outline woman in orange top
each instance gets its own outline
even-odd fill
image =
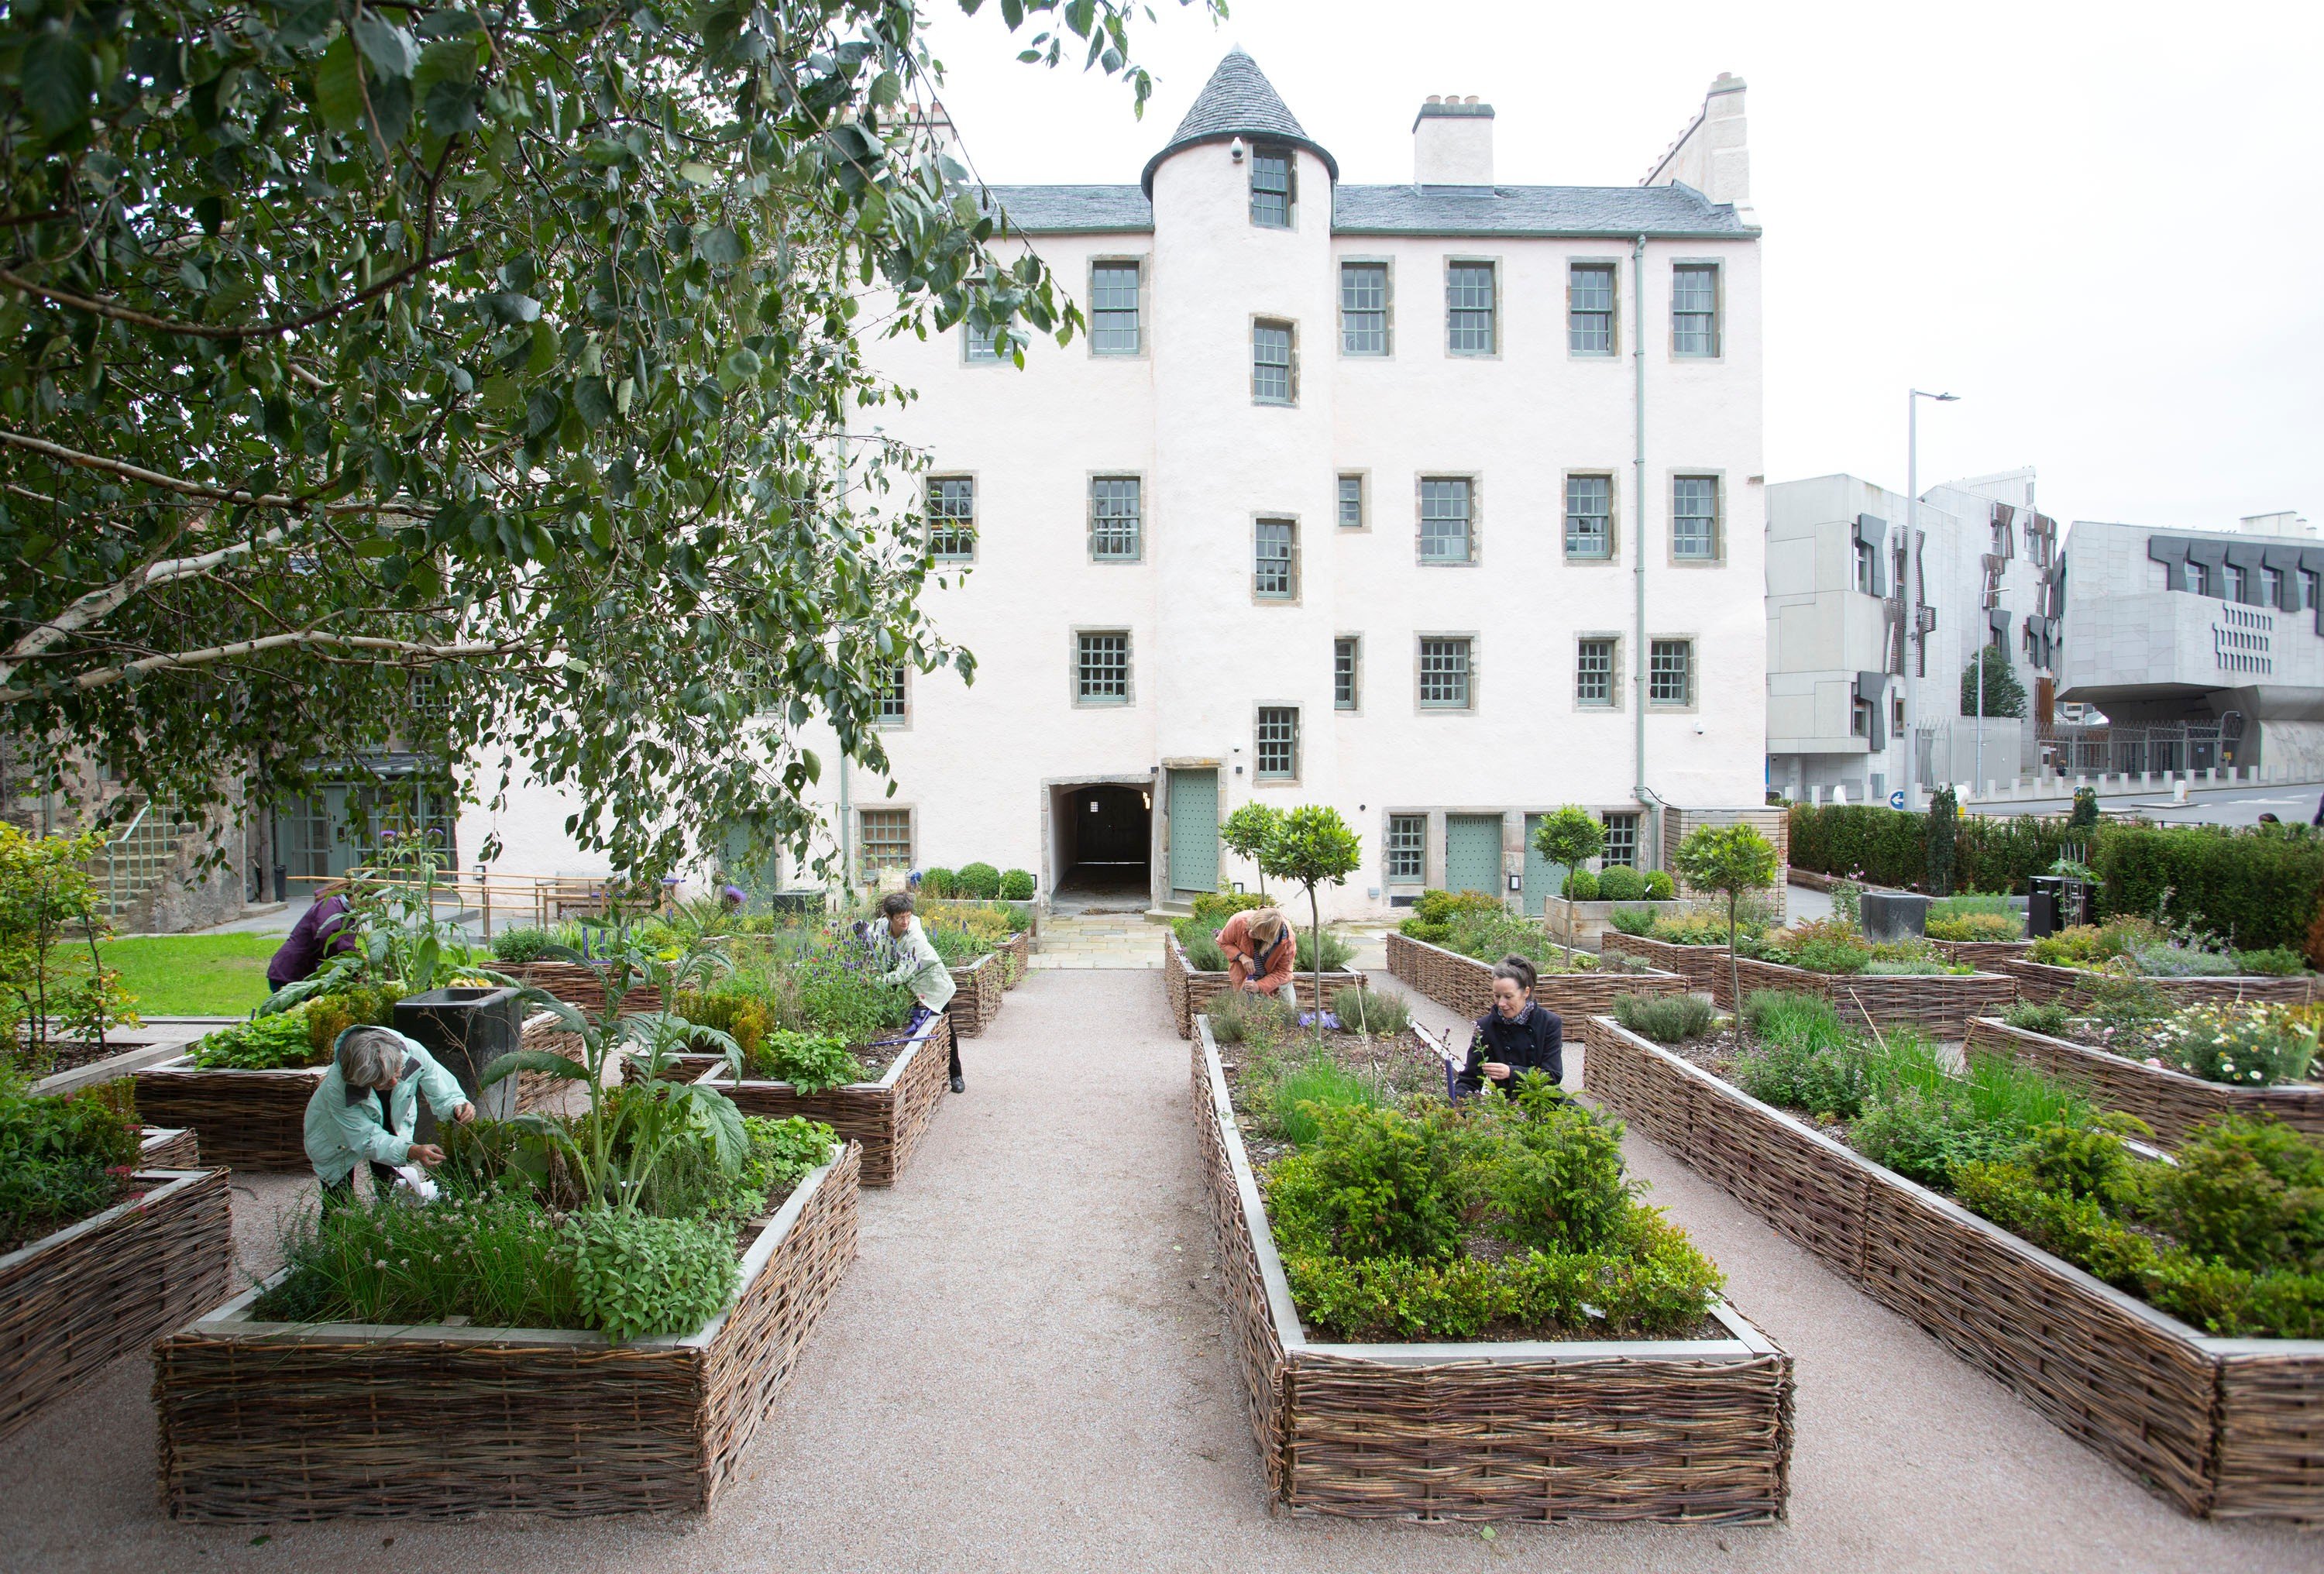
[[[1253,994],[1278,993],[1289,999],[1296,963],[1296,942],[1291,929],[1279,912],[1272,908],[1260,908],[1234,914],[1218,934],[1218,943],[1228,958],[1231,987]]]

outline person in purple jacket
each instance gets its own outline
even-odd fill
[[[327,954],[355,949],[353,936],[345,932],[350,907],[343,896],[334,895],[317,900],[300,919],[270,962],[266,973],[270,986],[276,991],[313,976]]]

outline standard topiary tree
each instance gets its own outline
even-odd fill
[[[1570,949],[1572,936],[1572,905],[1579,883],[1571,877],[1588,872],[1581,867],[1602,853],[1605,835],[1603,825],[1584,808],[1569,804],[1545,816],[1536,827],[1532,841],[1533,848],[1548,861],[1566,867],[1571,871],[1563,895],[1566,900],[1564,942],[1568,952],[1561,956],[1561,970],[1571,963]],[[1594,896],[1597,882],[1591,879],[1589,894]]]
[[[1268,872],[1263,854],[1271,836],[1285,820],[1283,812],[1271,806],[1250,801],[1231,812],[1219,826],[1219,840],[1227,851],[1258,864],[1260,876],[1260,895],[1265,896],[1265,877]]]
[[[1282,815],[1260,852],[1261,872],[1274,874],[1304,887],[1310,900],[1318,1038],[1323,1031],[1321,978],[1323,956],[1318,886],[1323,883],[1343,884],[1347,876],[1362,865],[1361,841],[1333,807],[1304,805]]]
[[[1741,997],[1736,953],[1737,909],[1741,893],[1772,888],[1779,867],[1775,849],[1752,825],[1738,824],[1728,825],[1703,825],[1688,833],[1681,842],[1674,861],[1680,875],[1694,889],[1725,895],[1727,907],[1731,998],[1739,1011]]]
[[[1951,895],[1960,811],[1953,788],[1948,785],[1932,793],[1927,815],[1927,892],[1934,897]]]

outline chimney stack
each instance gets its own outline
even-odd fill
[[[1490,187],[1493,183],[1492,131],[1493,109],[1472,96],[1429,96],[1414,122],[1415,184]]]

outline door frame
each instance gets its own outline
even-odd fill
[[[1167,906],[1175,893],[1168,881],[1168,861],[1170,841],[1170,818],[1167,806],[1169,774],[1174,770],[1212,770],[1217,778],[1216,819],[1222,822],[1226,815],[1226,760],[1221,757],[1165,757],[1157,763],[1153,778],[1156,784],[1156,811],[1152,819],[1156,847],[1151,866],[1154,877],[1153,906],[1158,909]]]
[[[1157,875],[1151,850],[1155,828],[1166,817],[1156,770],[1143,772],[1087,773],[1043,778],[1039,787],[1040,891],[1045,899],[1055,896],[1062,872],[1056,866],[1055,805],[1058,790],[1097,786],[1133,786],[1148,793],[1153,804],[1149,810],[1149,907],[1154,903],[1153,887]]]

